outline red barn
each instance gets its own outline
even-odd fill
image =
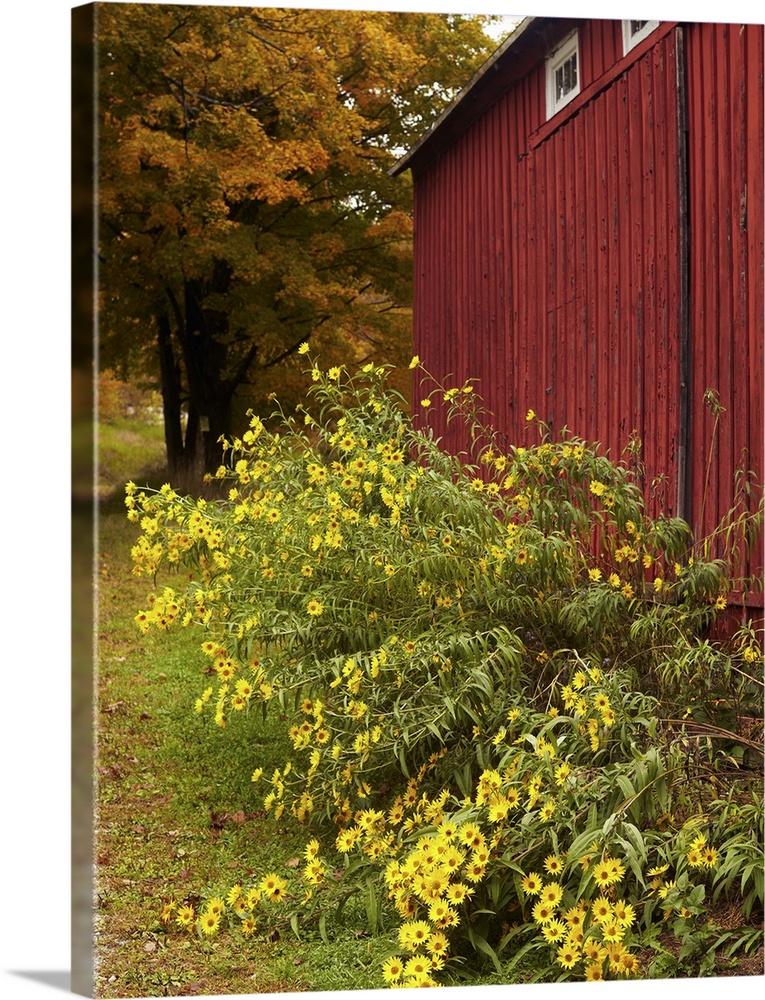
[[[524,417],[530,407],[558,433],[562,428],[603,446],[618,461],[633,432],[639,436],[651,509],[686,518],[699,538],[707,535],[735,502],[738,468],[751,470],[762,483],[763,456],[763,25],[527,17],[479,70],[434,125],[394,167],[394,174],[411,169],[414,189],[415,274],[414,349],[435,377],[475,378],[495,425],[514,444],[530,444],[535,436]],[[463,447],[458,429],[433,408],[427,418],[448,449]],[[762,606],[762,593],[738,595],[750,607]],[[758,554],[748,568],[757,572],[762,563]],[[716,398],[725,411],[715,417]]]

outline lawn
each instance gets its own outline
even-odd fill
[[[363,903],[350,900],[340,921],[330,922],[333,943],[329,949],[313,929],[300,930],[300,940],[276,913],[267,931],[248,940],[221,936],[211,943],[179,933],[176,927],[161,924],[162,906],[222,892],[235,883],[294,868],[310,835],[287,813],[279,822],[264,813],[250,778],[255,765],[272,770],[287,758],[290,745],[277,719],[251,717],[239,730],[215,731],[194,712],[194,699],[203,679],[199,637],[179,630],[162,635],[142,636],[132,619],[151,588],[146,580],[132,576],[130,551],[138,532],[126,519],[120,480],[162,483],[156,426],[128,422],[106,430],[101,443],[98,582],[97,740],[95,770],[97,788],[95,996],[112,997],[332,990],[380,987],[379,968],[395,937],[394,930],[371,937],[364,929]]]
[[[136,530],[126,522],[120,497],[104,502],[100,516],[98,726],[96,773],[99,801],[97,823],[96,996],[105,997],[330,990],[380,987],[379,964],[391,943],[383,936],[372,938],[359,928],[356,907],[346,906],[343,924],[334,927],[331,950],[315,934],[299,941],[289,927],[278,930],[278,919],[267,935],[247,941],[222,937],[211,944],[167,931],[159,920],[163,904],[217,893],[237,882],[293,867],[309,838],[305,830],[287,815],[277,822],[263,814],[249,778],[255,765],[274,768],[287,756],[288,741],[272,720],[202,738],[202,729],[210,726],[194,713],[194,678],[201,675],[202,660],[196,637],[178,631],[162,637],[140,635],[132,618],[146,596],[146,583],[130,575],[130,549]]]

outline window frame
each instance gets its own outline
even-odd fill
[[[581,92],[581,61],[579,55],[579,46],[578,29],[569,33],[546,58],[546,101],[547,121],[552,118]],[[558,100],[556,97],[555,74],[572,56],[576,56],[576,83],[574,87]]]
[[[631,30],[632,19],[622,19],[622,29],[623,55],[626,55],[646,37],[659,27],[660,21],[656,20],[647,20],[639,30],[633,34]]]

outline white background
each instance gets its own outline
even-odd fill
[[[69,524],[69,29],[71,4],[62,0],[13,1],[2,11],[2,112],[0,117],[2,196],[2,352],[0,356],[3,449],[0,471],[2,590],[2,676],[0,707],[3,737],[1,926],[0,990],[8,998],[52,997],[61,991],[45,981],[45,974],[69,970],[69,717],[70,693]],[[528,0],[522,9],[500,3],[363,2],[305,3],[301,6],[615,17],[763,22],[762,5],[735,0],[716,5],[707,0],[627,3]],[[640,997],[687,995],[709,999],[724,991],[743,998],[760,994],[763,978],[677,982],[455,989],[449,995],[491,998],[512,994],[521,998]],[[390,996],[385,990],[349,996]]]

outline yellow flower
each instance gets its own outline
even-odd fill
[[[703,859],[702,852],[696,848],[691,848],[687,853],[686,858],[687,862],[690,867],[701,867],[703,864]]]
[[[432,956],[444,956],[448,950],[448,940],[445,934],[441,931],[434,931],[430,936],[425,946]]]
[[[542,929],[542,933],[546,940],[551,943],[561,942],[565,940],[566,932],[566,927],[559,919],[552,919],[543,924]]]
[[[526,422],[530,422],[536,419],[536,414],[533,409],[529,408],[526,414]]]
[[[259,882],[259,887],[265,896],[272,901],[277,901],[284,898],[287,885],[286,880],[273,873],[269,873]]]
[[[550,882],[542,887],[540,895],[540,899],[548,903],[553,906],[557,906],[563,895],[563,888],[558,882]]]
[[[432,960],[425,955],[415,955],[407,961],[403,973],[406,978],[421,977],[426,976],[432,970]]]
[[[555,907],[547,901],[541,900],[535,904],[532,910],[532,916],[535,922],[544,925],[555,918]]]
[[[557,962],[566,969],[572,968],[579,961],[581,954],[578,948],[573,947],[569,944],[564,944],[558,949],[556,957]]]
[[[447,922],[451,922],[450,918],[453,912],[454,912],[447,902],[441,899],[437,899],[429,905],[428,916],[429,920],[437,926],[445,926]]]
[[[509,807],[506,799],[502,796],[494,798],[489,806],[488,815],[489,821],[494,823],[499,822],[507,818]]]
[[[612,905],[612,913],[614,918],[618,921],[620,925],[626,928],[632,925],[636,918],[634,907],[622,900],[617,900]]]
[[[568,777],[571,773],[571,767],[566,761],[558,766],[555,772],[555,776],[556,784],[563,785]]]
[[[547,799],[540,809],[540,817],[544,822],[551,820],[556,808],[556,802],[552,799]]]
[[[317,598],[311,598],[306,605],[306,610],[308,614],[314,617],[320,616],[324,610],[323,604]]]
[[[425,921],[406,921],[399,929],[399,941],[402,947],[407,951],[414,952],[420,947],[425,945],[430,937],[431,931],[430,925]]]
[[[307,845],[304,852],[304,857],[310,861],[314,859],[319,855],[320,847],[318,840],[314,837]]]
[[[217,932],[220,922],[220,915],[207,910],[201,917],[199,923],[201,931],[207,936],[211,936]]]
[[[611,902],[605,897],[600,895],[591,905],[590,912],[593,923],[601,923],[607,920],[611,914]]]
[[[710,868],[716,866],[718,859],[718,851],[713,847],[709,847],[703,850],[703,865]]]
[[[323,863],[319,860],[313,860],[308,862],[303,871],[304,878],[311,884],[318,884],[324,881],[326,873],[326,869]]]
[[[410,371],[416,368],[421,364],[420,359],[418,355],[414,355],[411,360],[409,364]]]
[[[583,951],[584,957],[591,962],[602,963],[607,956],[607,952],[595,938],[590,937],[584,942]]]
[[[634,974],[638,971],[640,963],[637,957],[631,953],[623,950],[620,954],[618,962],[613,960],[613,966],[615,971],[620,972],[627,976]]]
[[[465,868],[465,877],[469,880],[467,881],[478,883],[483,877],[486,870],[486,865],[472,858]]]
[[[386,983],[391,983],[400,979],[403,973],[404,964],[398,956],[392,956],[383,963],[382,970],[382,976]]]
[[[564,917],[565,922],[573,929],[581,929],[583,926],[586,913],[585,909],[579,904],[578,904],[565,912]]]
[[[262,894],[260,888],[254,887],[249,889],[246,895],[246,898],[248,909],[253,910],[261,898]]]
[[[446,896],[449,901],[455,905],[458,905],[474,893],[474,889],[461,882],[456,882],[448,885],[446,892]]]
[[[611,943],[620,942],[624,936],[625,928],[613,919],[613,913],[607,920],[601,923],[601,930],[604,942]]]
[[[506,793],[505,798],[509,809],[517,807],[520,801],[520,794],[517,788],[509,788]]]
[[[615,714],[611,708],[606,708],[601,711],[601,718],[604,726],[612,726],[614,723],[616,718]]]
[[[596,864],[593,868],[593,878],[595,882],[599,887],[604,888],[609,886],[620,880],[623,875],[625,870],[623,865],[615,859],[606,858]]]
[[[432,402],[430,398],[425,398],[420,401],[420,403],[421,407],[426,408],[430,407],[432,404]]]

